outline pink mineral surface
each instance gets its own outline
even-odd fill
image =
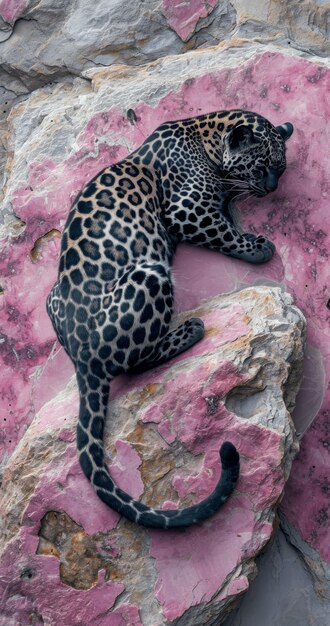
[[[12,23],[21,16],[23,12],[27,7],[29,3],[29,0],[0,0],[0,17],[2,17],[5,22]]]
[[[61,230],[71,202],[82,185],[103,167],[123,157],[128,151],[121,145],[109,147],[102,139],[109,129],[116,129],[129,145],[137,146],[163,120],[188,117],[208,111],[240,107],[260,112],[275,124],[290,121],[296,127],[287,149],[288,168],[281,179],[278,191],[265,198],[244,204],[241,211],[243,230],[266,235],[276,244],[277,254],[269,264],[256,267],[203,250],[180,246],[174,262],[177,310],[182,311],[198,305],[202,300],[244,285],[267,282],[284,284],[308,319],[308,343],[318,352],[322,369],[313,389],[302,390],[308,403],[312,394],[319,399],[320,408],[311,426],[302,439],[300,453],[293,466],[282,507],[288,519],[324,558],[330,560],[329,545],[326,536],[328,527],[329,409],[330,393],[328,383],[330,372],[329,345],[329,257],[328,201],[329,181],[326,174],[328,143],[326,135],[330,73],[315,63],[277,53],[265,52],[239,66],[189,80],[177,91],[167,93],[155,107],[139,101],[134,108],[138,121],[133,127],[117,107],[94,115],[77,138],[77,152],[55,163],[48,159],[29,164],[29,178],[24,186],[18,186],[11,199],[13,211],[26,225],[23,233],[7,242],[0,256],[1,285],[5,293],[1,297],[1,435],[2,453],[5,458],[13,451],[37,411],[65,387],[74,369],[59,345],[54,346],[54,333],[45,311],[45,298],[56,278],[59,239],[55,231]],[[179,557],[187,542],[193,547],[195,528],[187,540],[186,535],[178,542],[160,533],[152,533],[150,552],[157,561],[158,578],[157,594],[168,619],[174,619],[189,603],[189,595],[194,584],[192,570],[179,572],[179,581],[170,581],[166,575],[169,551],[172,562]],[[47,616],[47,602],[57,603],[59,593],[65,600],[75,594],[83,594],[89,624],[95,617],[94,606],[98,605],[98,615],[111,606],[123,589],[114,582],[100,582],[84,593],[65,586],[58,579],[58,564],[35,554],[39,574],[36,583]],[[117,524],[117,516],[95,500],[88,520],[75,505],[68,478],[65,495],[50,495],[48,503],[63,508],[89,532]],[[222,571],[220,547],[225,551],[226,521],[222,514],[201,537],[201,542],[210,542],[210,534],[215,536],[212,563],[220,577]],[[113,469],[119,481],[121,457],[139,479],[136,458],[130,445],[117,441],[118,458]],[[86,491],[86,500],[91,499],[87,481],[80,476],[73,441],[67,465],[76,489]],[[126,618],[114,610],[111,623],[99,617],[98,625],[140,624],[136,608],[126,605]],[[49,405],[40,414],[40,420],[58,420],[60,437],[72,437],[61,422],[61,414],[52,415]],[[201,580],[207,570],[201,551],[190,555],[195,560]],[[172,605],[166,604],[171,585],[184,588]],[[41,509],[29,512],[36,535]],[[195,592],[199,598],[212,595],[212,589],[201,585]],[[29,552],[35,553],[38,537],[25,530],[27,542],[35,541]],[[7,563],[8,567],[23,544],[13,544]],[[241,541],[238,535],[237,543],[226,557],[234,561]],[[32,256],[36,241],[48,233],[49,237],[41,240],[40,254]],[[117,393],[135,383],[117,380]],[[178,477],[176,490],[183,493],[190,488]],[[171,433],[164,420],[162,435],[170,441]],[[25,602],[22,591],[12,602],[17,606]],[[237,578],[237,588],[245,588],[247,582]],[[235,333],[235,328],[224,325],[224,333]],[[43,595],[41,591],[48,577],[47,594]],[[77,400],[74,396],[71,411],[76,412]],[[254,471],[263,471],[258,459]],[[66,623],[71,623],[72,616],[68,613]],[[270,452],[276,454],[276,441]],[[210,455],[205,462],[213,463]],[[139,495],[138,481],[135,496]],[[270,528],[263,530],[269,536]]]
[[[273,418],[261,411],[264,417],[257,423],[236,414],[225,405],[231,391],[245,385],[252,389],[265,347],[265,332],[253,329],[248,312],[259,300],[262,314],[266,306],[275,325],[266,346],[269,366],[276,372],[282,370],[284,357],[277,358],[278,329],[288,318],[278,318],[278,299],[275,304],[268,288],[254,288],[237,294],[236,301],[204,304],[198,309],[207,329],[205,341],[199,342],[189,352],[154,370],[134,377],[127,377],[125,385],[117,385],[110,408],[113,418],[110,440],[115,440],[115,460],[109,463],[110,470],[119,485],[135,497],[143,494],[145,486],[141,478],[143,472],[147,483],[157,482],[157,474],[165,479],[161,488],[171,488],[181,499],[192,496],[199,501],[213,490],[219,477],[219,448],[225,437],[236,444],[243,460],[237,491],[222,511],[202,525],[177,532],[146,531],[124,521],[118,526],[119,516],[97,499],[80,469],[74,444],[78,395],[73,385],[41,408],[17,447],[5,472],[4,483],[9,486],[7,497],[20,508],[20,528],[7,527],[11,537],[2,554],[2,575],[0,581],[6,601],[2,626],[7,626],[9,616],[13,614],[23,621],[36,612],[53,623],[57,614],[66,624],[99,623],[109,626],[139,624],[137,607],[132,603],[116,606],[116,598],[126,589],[122,580],[114,575],[121,552],[128,549],[135,559],[145,560],[138,542],[142,540],[153,568],[153,592],[167,621],[175,620],[190,608],[207,603],[221,590],[218,600],[223,602],[248,589],[249,563],[272,536],[274,508],[281,495],[287,469],[283,456],[285,447],[292,460],[294,442],[281,392],[282,376],[273,395]],[[55,549],[45,548],[39,550],[40,523],[50,512],[63,512],[80,527],[80,540],[83,533],[101,539],[100,534],[106,533],[108,548],[105,564],[109,564],[110,580],[97,568],[98,578],[83,591],[59,577],[59,567],[68,562],[70,554],[59,562],[58,545],[66,531],[57,526]],[[160,436],[153,440],[156,452],[151,471],[144,469],[146,458],[140,456],[130,442],[122,439],[122,430],[132,434],[128,424],[130,418],[136,431],[134,409],[140,423],[155,424]],[[171,468],[160,460],[170,452],[172,444],[180,445],[179,458],[185,450],[186,461],[165,481]],[[242,360],[250,363],[247,371],[239,371],[234,363],[221,355],[233,351],[246,355]],[[291,360],[301,358],[302,346],[294,358],[290,338],[286,342]],[[143,448],[147,445],[141,434],[134,442]],[[189,470],[189,454],[198,470]],[[129,567],[132,557],[124,564],[124,572]],[[166,501],[165,506],[176,506],[175,502]],[[127,547],[127,532],[133,526]],[[83,556],[77,563],[83,565]]]
[[[217,4],[219,0],[188,0],[183,2],[179,0],[163,0],[162,9],[163,14],[167,19],[169,24],[177,33],[184,42],[192,35],[199,20],[205,17],[211,13]]]

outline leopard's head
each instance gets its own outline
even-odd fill
[[[277,188],[279,178],[286,168],[285,143],[293,131],[293,125],[288,122],[276,127],[258,114],[249,114],[249,121],[241,120],[233,126],[225,137],[222,168],[228,180],[238,181],[236,184],[237,193],[241,189],[247,188],[252,195],[263,196],[273,191]],[[232,187],[233,193],[235,188],[233,183]],[[238,182],[242,181],[241,186]]]

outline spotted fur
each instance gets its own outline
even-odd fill
[[[294,130],[290,123],[276,127],[256,113],[235,110],[208,114],[187,120],[164,123],[130,156],[102,171],[84,187],[72,206],[63,232],[58,279],[47,300],[47,308],[59,340],[75,364],[80,398],[77,443],[81,467],[102,501],[127,518],[148,527],[167,528],[188,526],[208,518],[222,505],[233,491],[239,475],[239,455],[233,444],[224,442],[220,451],[222,474],[215,491],[202,502],[187,508],[175,510],[155,510],[133,499],[116,486],[109,474],[104,458],[103,435],[110,385],[114,377],[129,370],[142,370],[160,364],[187,349],[203,337],[204,329],[201,319],[191,319],[174,330],[169,330],[173,308],[173,286],[170,267],[176,245],[184,240],[251,263],[262,263],[271,259],[275,248],[265,237],[239,233],[230,217],[228,206],[233,199],[245,195],[263,196],[276,189],[279,179],[285,168],[285,141]]]

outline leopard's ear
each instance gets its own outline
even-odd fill
[[[229,147],[233,150],[245,148],[255,143],[255,140],[252,128],[250,126],[240,123],[232,128],[229,135],[228,139]]]
[[[286,141],[292,134],[294,129],[293,125],[289,122],[288,122],[276,127],[276,130],[280,133],[281,137]]]

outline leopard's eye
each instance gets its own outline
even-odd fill
[[[260,166],[254,168],[253,172],[257,179],[258,178],[262,178],[266,176],[267,176],[267,171],[266,167],[262,166]]]

